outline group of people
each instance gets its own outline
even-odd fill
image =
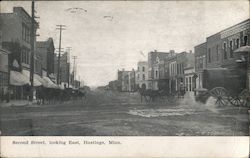
[[[70,88],[60,89],[48,88],[42,87],[38,87],[36,91],[36,99],[38,104],[50,104],[61,103],[67,101],[74,100],[81,100],[83,101],[86,97],[86,91],[85,91],[82,89],[74,89]]]

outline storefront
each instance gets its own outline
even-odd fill
[[[29,78],[22,73],[22,72],[11,70],[10,73],[10,85],[11,95],[11,99],[28,99],[30,88],[30,83]]]
[[[0,49],[0,101],[3,101],[7,96],[6,97],[7,93],[9,84],[9,71],[8,56],[9,52],[3,49]]]

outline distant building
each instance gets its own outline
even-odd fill
[[[165,60],[165,66],[166,68],[166,64],[169,70],[168,73],[169,71],[169,80],[168,78],[169,84],[169,93],[175,93],[177,90],[177,81],[176,77],[177,73],[177,59],[176,55],[173,56]]]
[[[69,86],[70,80],[70,56],[68,52],[65,52],[65,53],[61,55],[61,59],[59,60],[61,60],[60,65],[61,69],[60,67],[60,82],[64,85],[65,83],[68,87]]]
[[[175,56],[173,56],[169,58],[164,62],[167,64],[168,64],[169,74],[169,85],[168,85],[170,94],[171,93],[175,93],[180,90],[182,84],[183,86],[185,83],[184,78],[185,80],[184,70],[187,68],[193,67],[192,66],[194,62],[194,55],[192,52],[188,53],[187,52],[183,52],[181,53],[176,53]],[[166,65],[165,66],[166,68]]]
[[[155,50],[148,53],[148,87],[149,89],[158,90],[159,88],[158,84],[159,82],[159,75],[160,67],[163,66],[164,66],[164,60],[167,58],[171,57],[174,52],[175,51],[165,52],[159,52]]]
[[[41,57],[42,69],[42,76],[48,76],[54,74],[54,49],[55,51],[54,43],[52,38],[50,38],[45,41],[37,41],[36,46],[37,50],[37,54]]]
[[[221,45],[221,37],[220,33],[217,33],[211,36],[207,37],[206,42],[206,64],[208,69],[221,67],[221,54],[222,50]]]
[[[108,85],[109,89],[110,90],[117,91],[118,84],[117,86],[118,82],[118,80],[113,80],[115,81],[110,81]]]
[[[131,92],[136,90],[135,72],[134,68],[132,71],[126,71],[123,69],[122,71],[118,70],[118,74],[117,87],[118,91],[125,92]]]
[[[194,95],[194,93],[196,86],[196,79],[197,77],[195,73],[195,63],[194,54],[191,52],[186,54],[186,61],[184,63],[183,70],[184,76],[182,84],[184,84],[185,90],[187,92],[191,94],[192,95]],[[179,88],[181,88],[180,86]]]
[[[207,51],[207,44],[206,42],[201,44],[200,44],[194,47],[195,64],[195,72],[197,76],[196,81],[196,89],[202,89],[203,87],[203,70],[207,68],[207,57],[206,59]]]
[[[144,86],[146,90],[147,88],[148,90],[148,62],[146,61],[141,61],[137,63],[137,70],[135,76],[136,74],[136,79],[135,79],[137,87],[143,88]]]
[[[72,71],[72,77],[70,77],[70,54],[68,52],[64,52],[66,53],[61,54],[60,58],[60,62],[59,77],[59,84],[66,85],[67,88],[70,84],[72,85],[76,84],[74,82],[75,76],[74,78],[74,74]],[[55,78],[57,78],[58,70],[58,54],[55,54],[54,57],[54,70]],[[56,80],[57,82],[57,79]]]

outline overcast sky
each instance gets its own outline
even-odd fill
[[[249,1],[220,1],[159,1],[155,2],[149,1],[107,1],[103,2],[99,1],[74,1],[61,1],[57,2],[41,1],[35,4],[40,25],[38,40],[45,40],[49,37],[53,38],[55,43],[55,47],[58,48],[59,31],[55,29],[57,24],[62,24],[66,25],[66,29],[62,35],[62,48],[72,47],[72,51],[71,55],[75,55],[78,57],[77,62],[77,72],[88,86],[95,86],[104,85],[117,78],[117,70],[122,68],[129,69],[136,68],[137,61],[147,60],[147,54],[151,50],[167,51],[174,50],[177,52],[193,50],[195,45],[205,42],[205,38],[219,31],[249,18]],[[31,11],[31,2],[16,2],[6,1],[1,3],[1,12],[12,12],[13,6],[22,6],[29,14]],[[85,9],[83,10],[77,9],[71,10],[68,8],[77,8]],[[142,56],[141,50],[146,57]]]

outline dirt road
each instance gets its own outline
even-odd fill
[[[6,107],[1,107],[1,129],[2,135],[9,135],[14,136],[18,135],[55,136],[178,136],[182,135],[193,136],[207,136],[214,135],[218,136],[249,135],[249,124],[247,108],[230,106],[222,107],[217,107],[210,103],[204,104],[196,103],[193,99],[187,98],[182,99],[173,105],[165,102],[145,103],[141,103],[139,95],[135,92],[134,94],[113,92],[96,91],[89,94],[84,102],[77,101],[60,104],[50,105]]]

